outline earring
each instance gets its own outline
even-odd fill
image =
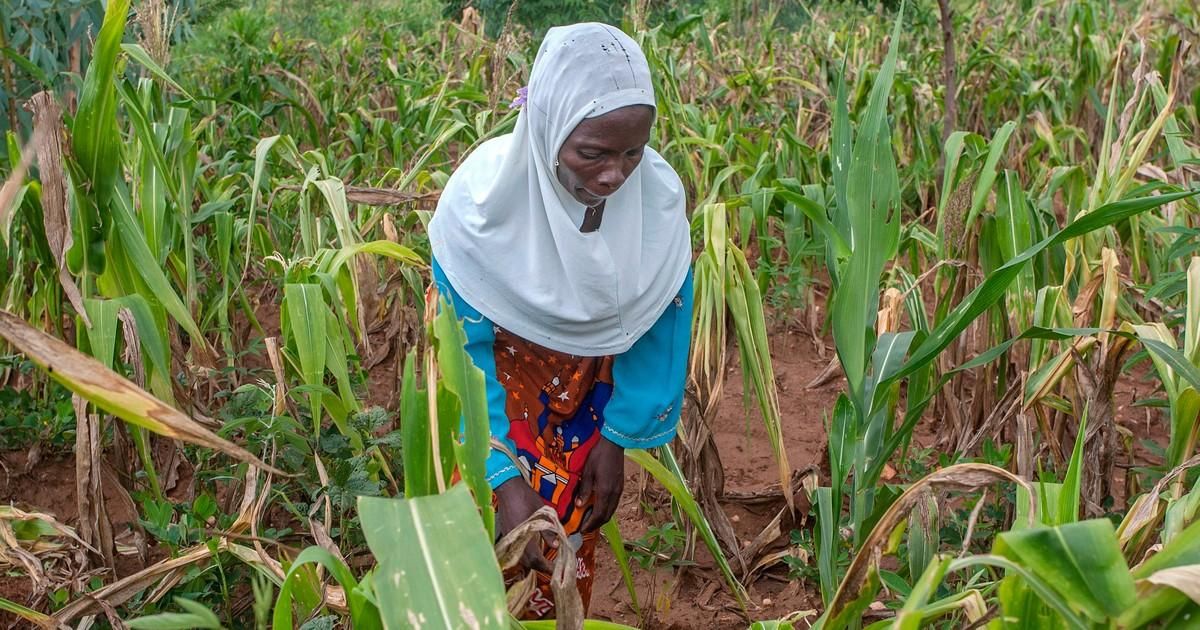
[[[559,165],[560,165],[558,160],[555,160],[554,163],[554,167],[559,167]]]

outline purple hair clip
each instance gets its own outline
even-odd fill
[[[515,108],[522,108],[526,103],[528,99],[528,86],[525,86],[518,88],[516,97],[510,104],[510,109]]]

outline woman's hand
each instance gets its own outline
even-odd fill
[[[588,504],[589,500],[593,500],[591,512],[581,525],[582,532],[587,533],[600,528],[610,520],[618,507],[624,484],[624,464],[623,449],[602,435],[585,462],[581,475],[580,485],[576,500],[576,509],[584,509]]]
[[[536,511],[545,505],[544,501],[528,484],[524,478],[519,476],[505,482],[494,490],[497,497],[497,528],[502,537],[525,521]],[[536,536],[529,541],[520,559],[520,564],[526,568],[548,574],[552,573],[552,568],[542,552],[542,548]],[[549,547],[557,547],[557,540],[552,534],[544,533],[540,536]]]

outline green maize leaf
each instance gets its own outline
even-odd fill
[[[260,140],[257,144],[254,151],[255,160],[251,185],[251,194],[249,204],[247,225],[252,227],[247,230],[243,266],[244,271],[250,269],[250,258],[254,250],[252,246],[253,228],[256,224],[256,215],[260,198],[260,193],[267,160],[273,147],[282,139],[289,156],[294,156],[296,152],[294,142],[288,136],[275,135]]]
[[[901,364],[915,336],[915,332],[906,331],[897,333],[884,333],[878,340],[872,359],[872,377],[867,381],[866,394],[866,399],[873,399],[878,382],[888,382],[890,374],[897,370]]]
[[[929,562],[907,598],[901,610],[897,613],[892,626],[895,630],[916,630],[921,627],[922,622],[925,617],[925,607],[931,597],[936,594],[937,587],[941,582],[953,558],[948,556],[938,560]]]
[[[416,351],[410,350],[405,360],[400,392],[400,408],[403,454],[405,496],[412,498],[436,494],[436,484],[431,456],[432,450],[429,422],[427,392],[419,387],[415,373]]]
[[[902,7],[898,14],[887,54],[873,85],[866,110],[861,117],[847,175],[844,212],[848,218],[850,257],[840,275],[832,301],[831,309],[834,336],[839,357],[856,407],[866,409],[863,389],[868,357],[872,348],[879,298],[879,283],[884,264],[894,255],[899,236],[899,183],[886,116],[887,104],[894,76],[903,11]]]
[[[108,369],[112,369],[114,364],[120,305],[111,300],[101,300],[90,298],[85,300],[84,305],[92,325],[87,331],[88,342],[92,356]]]
[[[844,394],[840,394],[835,403],[828,438],[832,500],[832,504],[840,505],[843,486],[848,478],[855,441],[858,431],[853,406]]]
[[[327,349],[325,307],[321,286],[313,284],[290,284],[284,286],[285,311],[288,318],[287,325],[284,329],[289,331],[294,342],[302,379],[306,385],[318,386],[323,384]],[[314,435],[319,433],[322,407],[321,394],[316,392],[310,392],[308,396],[313,425]]]
[[[27,194],[33,185],[29,184],[24,184],[19,186],[11,200],[8,208],[0,208],[0,245],[3,245],[6,249],[12,246],[11,240],[12,224],[13,220],[17,214],[17,209],[21,208]],[[1,286],[8,283],[0,283]]]
[[[635,613],[640,616],[641,612],[630,564],[623,537],[615,517],[603,525],[601,531],[608,543],[615,557],[630,598],[631,605]]]
[[[1132,607],[1126,610],[1115,622],[1115,628],[1140,628],[1144,627],[1161,628],[1195,628],[1196,615],[1200,614],[1200,607],[1193,602],[1189,602],[1188,597],[1181,591],[1169,586],[1156,586],[1144,580],[1145,590]],[[1174,583],[1173,577],[1169,573],[1165,577]],[[1183,579],[1195,579],[1186,575]]]
[[[913,577],[920,575],[923,581],[926,570],[935,563],[935,557],[941,541],[938,503],[932,495],[922,498],[914,510],[909,514],[906,534],[908,550],[908,570]],[[925,593],[925,598],[933,594]],[[920,586],[920,582],[913,588],[915,589]]]
[[[340,432],[349,439],[352,447],[358,452],[364,447],[362,437],[348,422],[349,415],[359,410],[360,406],[351,386],[349,374],[350,361],[348,355],[352,348],[348,349],[349,340],[339,320],[329,309],[325,307],[324,312],[325,321],[324,334],[326,347],[325,358],[325,367],[334,378],[338,391],[338,395],[321,398],[324,406],[334,420]]]
[[[743,609],[747,606],[747,597],[744,588],[734,575],[706,518],[690,492],[681,476],[673,473],[647,451],[638,449],[625,449],[625,455],[652,475],[670,494],[695,527],[715,560],[733,595]]]
[[[72,129],[73,151],[83,174],[101,200],[107,199],[119,174],[121,142],[116,123],[116,93],[114,79],[120,47],[130,6],[130,0],[113,0],[107,4],[102,24],[92,52],[92,59],[85,76]]]
[[[1200,391],[1200,369],[1188,361],[1185,355],[1173,345],[1152,337],[1147,331],[1148,327],[1139,325],[1134,327],[1138,332],[1140,340],[1154,356],[1169,368],[1168,372],[1161,373],[1165,380],[1170,376],[1177,376],[1192,388]]]
[[[314,182],[314,186],[319,190],[328,204],[340,245],[344,248],[359,243],[360,239],[349,216],[349,210],[344,185],[341,180],[334,178],[326,178]]]
[[[188,611],[184,613],[160,613],[126,621],[125,625],[131,630],[178,630],[203,629],[220,630],[224,628],[216,614],[202,604],[182,597],[174,597],[175,604]]]
[[[1191,454],[1200,435],[1200,423],[1195,422],[1200,409],[1200,369],[1188,361],[1184,354],[1174,347],[1174,340],[1162,324],[1134,326],[1141,342],[1149,351],[1167,393],[1171,409],[1170,439],[1167,450],[1167,465],[1171,467],[1178,466]]]
[[[365,630],[383,629],[385,625],[380,618],[380,610],[368,599],[367,595],[344,562],[324,548],[311,546],[302,551],[288,569],[275,606],[272,621],[273,630],[289,630],[293,628],[293,618],[292,605],[298,583],[307,573],[308,565],[318,564],[327,569],[345,592],[353,628]],[[360,510],[364,523],[364,533],[367,532],[365,512],[362,508],[363,498],[360,498]],[[387,546],[393,548],[398,547],[392,538]],[[378,550],[379,543],[372,543],[372,550]],[[368,535],[369,543],[372,538]]]
[[[175,291],[169,279],[151,251],[135,217],[125,190],[113,196],[112,214],[117,231],[130,267],[138,273],[141,280],[148,286],[154,297],[163,307],[189,335],[193,344],[204,352],[208,352],[208,344],[188,309]]]
[[[816,552],[822,600],[827,606],[835,596],[839,580],[836,572],[838,548],[840,538],[838,527],[841,515],[841,505],[833,503],[833,494],[829,487],[817,487],[814,493],[814,501],[818,517],[815,533],[817,540]]]
[[[189,101],[195,101],[194,97],[171,77],[166,72],[145,50],[142,46],[136,43],[125,43],[121,45],[121,50],[145,68],[152,75],[173,88],[185,98]]]
[[[841,235],[829,220],[826,214],[826,209],[821,205],[799,193],[783,189],[775,189],[774,194],[797,208],[804,216],[808,218],[833,247],[836,257],[843,258],[848,256],[850,252],[848,245]]]
[[[1014,608],[1014,605],[1020,605],[1028,601],[1024,594],[1035,595],[1059,615],[1060,620],[1068,628],[1075,630],[1085,630],[1089,627],[1088,623],[1075,612],[1069,604],[1070,600],[1066,599],[1048,585],[1047,581],[1028,565],[997,554],[970,556],[956,560],[946,569],[948,573],[975,566],[990,566],[1004,569],[1009,575],[1002,581],[1000,597],[1002,609],[1006,615],[1018,620],[1020,628],[1045,628],[1046,624],[1038,624],[1031,614],[1027,614],[1031,609],[1026,607]],[[1014,589],[1013,585],[1022,587]]]
[[[82,353],[59,340],[35,329],[8,311],[0,310],[0,335],[62,385],[103,410],[128,422],[161,435],[220,451],[234,458],[280,475],[289,476],[279,470],[266,464],[244,449],[219,437],[198,423],[154,397],[94,359]]]
[[[1193,257],[1188,267],[1186,275],[1186,298],[1183,353],[1190,363],[1194,365],[1200,362],[1200,257]]]
[[[456,630],[462,627],[508,629],[508,617],[502,576],[482,521],[466,486],[460,483],[443,494],[407,499],[358,498],[358,506],[364,534],[379,564],[374,580],[375,591],[384,625],[389,628],[442,628]]]
[[[973,135],[969,132],[963,131],[955,131],[948,136],[944,144],[943,152],[945,167],[943,171],[943,177],[940,198],[938,206],[939,218],[945,212],[947,205],[952,194],[959,175],[959,166],[967,137]],[[941,227],[939,227],[938,234],[943,235]]]
[[[491,436],[484,371],[475,365],[465,349],[467,338],[451,304],[442,298],[439,305],[440,311],[432,324],[437,346],[438,368],[443,385],[461,402],[461,426],[456,422],[452,432],[458,438],[453,441],[456,461],[463,479],[473,492],[489,537],[494,534],[494,517],[491,488],[486,479],[485,463],[489,453]]]
[[[131,84],[123,82],[119,87],[121,102],[132,124],[138,143],[139,151],[143,158],[151,161],[158,177],[178,209],[185,205],[180,197],[178,184],[172,176],[173,171],[169,168],[166,157],[163,153],[154,126],[143,106],[142,100]],[[140,214],[144,215],[147,209],[142,206]],[[146,186],[148,182],[141,182],[142,186]],[[158,253],[158,248],[152,250]]]
[[[1028,201],[1021,187],[1018,175],[1013,171],[1005,171],[1001,186],[997,189],[996,204],[996,214],[998,245],[1003,260],[1010,260],[1030,247],[1035,242],[1032,224],[1033,219]],[[1014,281],[1010,294],[1018,317],[1018,325],[1023,328],[1031,324],[1030,304],[1034,301],[1036,281],[1032,265],[1028,265],[1023,268]]]
[[[1021,564],[1043,579],[1062,595],[1072,609],[1099,623],[1116,616],[1135,602],[1135,596],[1133,580],[1122,556],[1112,523],[1104,518],[1051,527],[1045,527],[1006,532],[998,535],[994,553]]]
[[[9,613],[36,625],[43,628],[52,629],[57,628],[58,624],[49,616],[6,599],[0,597],[0,610]]]
[[[989,151],[973,192],[971,208],[964,224],[968,230],[978,215],[987,199],[997,177],[996,168],[999,161],[1003,156],[1009,139],[1016,128],[1016,121],[1009,121],[996,131],[989,145]]]
[[[844,57],[837,77],[836,92],[834,100],[834,112],[830,134],[830,159],[837,211],[834,216],[834,224],[842,235],[844,241],[849,241],[851,234],[847,197],[849,168],[851,163],[853,134],[850,124],[848,99],[845,81],[848,63],[848,59]],[[830,273],[834,270],[831,265]]]
[[[596,620],[584,620],[582,626],[582,630],[635,630],[630,626],[613,622]],[[520,627],[526,630],[555,630],[557,627],[555,620],[540,620],[536,621],[526,621],[520,622]]]
[[[1057,507],[1058,523],[1063,524],[1077,521],[1079,515],[1081,486],[1083,467],[1083,453],[1088,417],[1088,408],[1085,407],[1081,416],[1075,443],[1066,473],[1063,481],[1062,488]]]
[[[377,241],[361,242],[346,246],[338,250],[328,265],[329,273],[335,273],[345,265],[350,259],[359,254],[370,254],[384,256],[413,267],[424,268],[429,266],[422,257],[410,248],[388,240],[375,240]]]

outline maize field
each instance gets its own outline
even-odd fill
[[[375,0],[292,3],[276,0],[0,0],[0,441],[0,626],[18,628],[755,628],[1200,628],[1200,5],[1194,0],[864,0],[559,2],[545,20],[607,19],[641,44],[652,69],[659,107],[650,143],[683,178],[694,253],[695,305],[684,412],[669,447],[626,451],[624,497],[603,533],[590,609],[560,604],[556,621],[519,621],[530,587],[501,580],[531,536],[564,534],[550,509],[495,542],[495,513],[483,466],[489,450],[482,373],[465,352],[459,319],[431,290],[428,222],[452,170],[479,144],[515,128],[517,90],[525,85],[543,29],[517,1]],[[570,602],[575,580],[563,578],[559,602]]]

